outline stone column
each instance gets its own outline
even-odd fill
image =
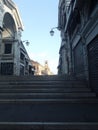
[[[1,60],[2,50],[1,52],[2,48],[2,27],[0,30],[0,76],[1,74]]]
[[[19,28],[18,30],[15,34],[14,48],[14,75],[19,75],[20,73],[20,51],[21,37],[21,31]]]

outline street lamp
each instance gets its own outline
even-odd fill
[[[54,29],[59,29],[59,27],[53,27],[50,31],[50,35],[53,36],[54,34]]]
[[[21,42],[25,43],[23,42],[25,42],[28,47],[30,43],[28,40],[25,40]]]

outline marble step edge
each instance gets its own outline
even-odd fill
[[[13,93],[18,93],[25,92],[23,93],[28,92],[39,92],[37,93],[46,92],[47,93],[52,92],[56,93],[57,92],[63,92],[61,93],[70,92],[90,92],[92,91],[88,88],[82,87],[84,88],[80,87],[82,88],[68,88],[70,87],[63,88],[65,87],[61,88],[17,88],[11,87],[13,88],[0,88],[0,93],[10,93],[8,92]]]
[[[98,104],[98,99],[96,98],[75,98],[77,99],[73,98],[75,99],[71,98],[62,99],[56,98],[58,99],[0,99],[0,104],[7,104],[5,103],[10,104],[54,104],[54,103],[58,104],[56,103],[61,104],[86,104],[84,103],[89,104]]]
[[[98,122],[0,122],[0,127],[1,129],[8,128],[17,128],[18,130],[22,130],[20,129],[25,128],[25,130],[32,130],[30,129],[34,130],[32,129],[40,130],[38,129],[51,130],[76,130],[74,129],[83,130],[98,130]]]
[[[40,85],[34,84],[28,85],[24,84],[26,85],[13,85],[7,84],[5,85],[0,85],[0,89],[5,88],[16,88],[14,87],[18,88],[22,87],[20,88],[30,88],[34,87],[39,88],[37,87],[42,88],[52,88],[50,87],[55,88],[63,87],[61,88],[65,87],[74,88],[72,87],[78,88],[82,88],[80,87],[85,88],[90,88],[88,86],[84,85],[80,84],[82,85],[75,84],[77,85],[73,84],[69,85],[71,84],[67,85],[69,84],[57,84],[51,85],[53,84],[49,85],[50,84],[46,85],[42,85],[38,84]]]
[[[26,97],[24,96],[31,97],[35,97],[33,98],[40,97],[57,97],[57,96],[61,97],[59,96],[63,97],[68,98],[66,97],[72,98],[70,97],[74,98],[77,97],[75,98],[79,97],[77,98],[81,97],[85,98],[90,97],[96,97],[96,94],[91,92],[84,92],[80,93],[82,92],[77,93],[79,92],[73,93],[75,92],[71,92],[67,93],[69,92],[61,93],[56,93],[52,92],[54,93],[50,92],[52,93],[0,93],[0,97],[14,97],[12,98],[20,96],[18,97],[24,97],[22,96]]]

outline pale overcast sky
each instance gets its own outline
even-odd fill
[[[37,61],[41,64],[44,65],[45,60],[47,60],[50,68],[52,72],[56,74],[57,73],[57,69],[59,57],[60,38],[60,36],[59,31],[55,29],[55,34],[52,38],[49,33],[49,32],[52,27],[57,27],[58,25],[58,4],[59,0],[22,0],[13,0],[16,4],[19,10],[20,14],[21,17],[23,22],[24,28],[24,30],[22,34],[22,40],[29,40],[30,44],[30,45],[26,47],[27,51],[28,52],[31,59],[35,61]]]

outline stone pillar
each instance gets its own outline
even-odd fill
[[[14,75],[20,75],[20,51],[21,37],[21,31],[19,28],[18,30],[15,34],[15,39],[13,47],[14,45]]]
[[[62,74],[68,74],[68,68],[67,55],[67,49],[64,43],[64,46],[62,48]]]
[[[84,77],[88,82],[88,54],[87,49],[86,40],[84,36],[82,36],[82,40],[83,48],[83,52],[84,64]]]
[[[0,76],[1,74],[1,58],[4,47],[2,45],[2,33],[3,29],[0,25]]]
[[[68,72],[67,72],[69,75],[73,73],[72,70],[72,59],[71,55],[72,51],[72,48],[70,44],[70,41],[68,33],[65,34],[66,44],[66,56],[67,64],[67,68]]]

